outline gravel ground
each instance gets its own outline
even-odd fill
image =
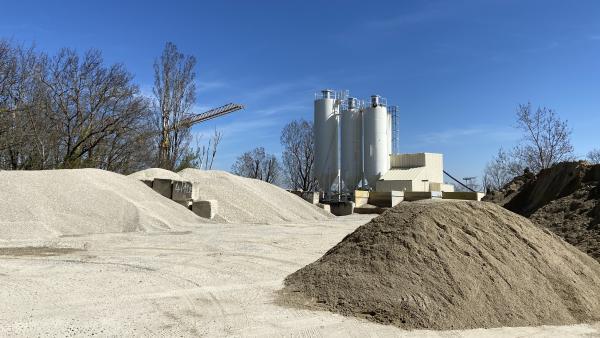
[[[274,301],[277,290],[281,289],[286,276],[318,258],[348,234],[369,220],[368,216],[354,215],[325,221],[288,223],[275,225],[227,224],[180,227],[180,231],[143,233],[99,234],[45,241],[41,240],[1,243],[5,247],[21,246],[28,255],[0,255],[0,336],[153,336],[261,336],[328,337],[505,337],[510,336],[533,337],[588,337],[600,335],[600,324],[466,330],[462,331],[408,331],[321,311],[313,311],[277,306]],[[50,247],[75,248],[80,250],[69,251],[52,251],[51,257],[47,253]],[[45,247],[37,253],[32,247]]]

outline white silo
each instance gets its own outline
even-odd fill
[[[340,147],[341,151],[341,176],[343,181],[344,187],[346,191],[353,191],[357,188],[359,183],[362,178],[362,118],[357,98],[348,98],[346,108],[342,110],[340,115],[341,135],[341,143]]]
[[[316,99],[314,103],[314,143],[315,151],[314,156],[316,177],[321,191],[329,192],[332,185],[338,174],[338,120],[335,111],[336,104],[333,90],[323,90],[321,97]]]
[[[365,110],[363,114],[364,148],[363,147],[364,159],[364,176],[370,187],[374,187],[377,180],[389,170],[389,155],[392,149],[388,149],[391,135],[388,133],[389,127],[389,118],[386,106],[383,103],[381,97],[377,95],[372,95],[370,104]]]

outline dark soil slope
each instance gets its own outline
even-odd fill
[[[327,310],[350,316],[362,317],[376,322],[396,325],[403,328],[456,329],[509,326],[556,325],[600,320],[600,264],[548,231],[532,224],[529,220],[492,203],[464,202],[401,203],[350,234],[318,260],[288,276],[279,301],[289,305]]]
[[[517,177],[500,191],[490,193],[485,199],[503,206],[508,209],[529,218],[535,223],[549,229],[569,242],[600,261],[600,165],[591,165],[585,162],[564,162],[542,171],[537,175],[526,175]]]

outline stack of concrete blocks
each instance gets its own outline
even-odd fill
[[[328,212],[331,212],[331,208],[329,204],[320,203],[321,193],[319,192],[306,191],[298,190],[287,190],[291,193],[300,197],[306,201],[321,208]]]
[[[191,205],[192,183],[185,181],[179,181],[168,179],[160,179],[159,178],[152,180],[150,185],[147,181],[143,181],[148,185],[151,186],[153,190],[165,197],[171,199],[176,202],[184,206],[189,209]]]
[[[318,192],[307,191],[297,190],[287,190],[291,193],[302,198],[303,199],[312,204],[318,204],[320,201],[320,193]]]
[[[198,216],[210,219],[213,219],[217,213],[217,200],[194,200],[192,195],[193,193],[193,186],[191,182],[156,178],[153,180],[141,180],[155,191],[163,196],[172,200],[178,203],[197,214]]]

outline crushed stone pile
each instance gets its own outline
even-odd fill
[[[581,250],[600,261],[600,165],[591,165],[583,161],[578,162],[563,162],[542,171],[537,175],[532,174],[516,177],[499,191],[489,193],[484,199],[498,204],[512,211],[530,218],[535,223],[550,230]]]
[[[129,177],[141,180],[167,179],[174,180],[182,180],[182,177],[176,173],[169,170],[164,169],[160,168],[151,168],[143,170],[128,175]]]
[[[218,200],[218,211],[216,221],[231,223],[275,223],[304,220],[324,220],[334,217],[332,214],[320,208],[305,201],[301,198],[275,185],[259,180],[242,177],[221,171],[212,170],[184,169],[178,173],[185,180],[193,182],[193,191],[192,196],[194,200]]]
[[[600,317],[600,264],[550,232],[532,224],[529,220],[492,203],[467,201],[433,203],[401,203],[350,234],[318,260],[288,276],[278,301],[283,304],[331,311],[345,315],[361,317],[380,323],[391,324],[408,329],[459,329],[519,326],[558,325],[597,321]]]
[[[24,171],[0,171],[0,225],[0,240],[50,239],[62,236],[71,236],[98,233],[105,233],[167,230],[174,229],[178,226],[208,223],[182,206],[157,194],[143,183],[119,174],[97,169],[75,169],[69,170]]]

